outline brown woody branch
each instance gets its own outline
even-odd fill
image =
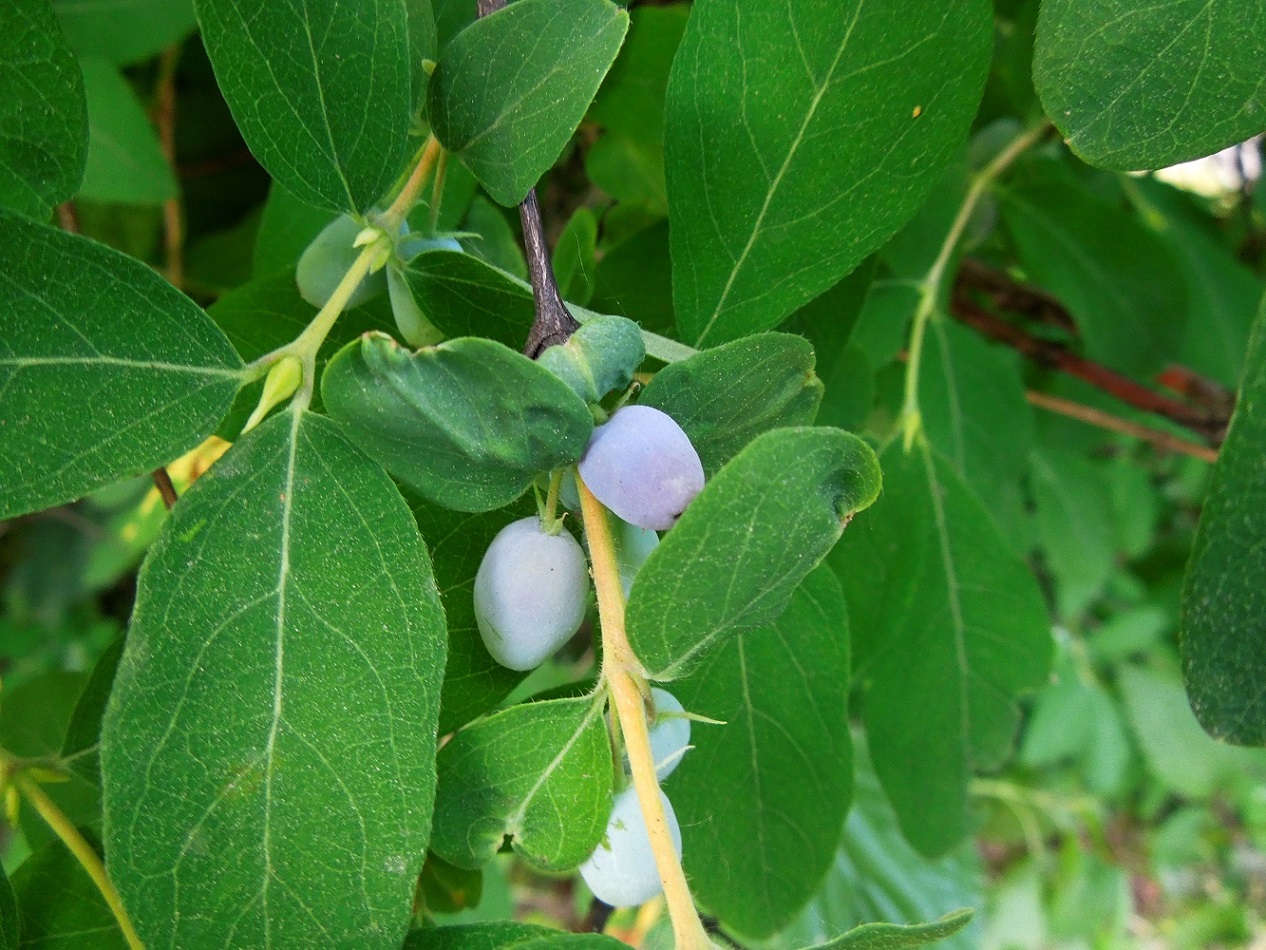
[[[1039,364],[1056,369],[1078,378],[1135,408],[1161,416],[1194,432],[1214,444],[1219,444],[1224,437],[1228,419],[1221,414],[1168,397],[1098,363],[1073,353],[1061,344],[1036,338],[960,295],[952,300],[950,309],[953,316],[989,338],[1006,344]]]
[[[565,341],[581,326],[563,302],[553,273],[540,212],[534,189],[531,189],[519,207],[529,273],[535,304],[535,317],[524,348],[524,354],[534,359],[548,347]],[[478,16],[482,18],[503,8],[507,0],[477,0]]]
[[[1182,453],[1209,463],[1216,462],[1218,453],[1215,449],[1183,439],[1166,432],[1123,419],[1087,405],[1038,391],[1028,390],[1025,397],[1030,404],[1100,428],[1141,439],[1162,450]]]
[[[1074,318],[1057,298],[1038,287],[1015,280],[1005,272],[972,259],[964,259],[960,265],[955,287],[956,293],[971,291],[986,297],[995,309],[1019,315],[1074,335],[1078,332]],[[1229,419],[1235,403],[1235,392],[1185,367],[1175,365],[1169,367],[1157,377],[1157,382],[1183,399],[1207,410],[1214,418],[1224,422]]]

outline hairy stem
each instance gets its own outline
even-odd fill
[[[136,932],[117,892],[108,877],[100,858],[67,817],[35,781],[21,771],[14,771],[9,779],[20,793],[34,808],[79,862],[98,889],[116,920],[129,947],[133,950],[144,950],[144,946]]]
[[[927,326],[934,313],[954,250],[961,238],[979,201],[993,181],[1025,151],[1047,134],[1051,126],[1045,122],[1020,134],[974,177],[936,258],[921,284],[919,298],[914,316],[909,345],[901,423],[905,446],[908,450],[923,428],[918,402],[918,389],[921,361]]]
[[[670,833],[662,802],[649,736],[644,693],[645,679],[643,670],[628,641],[624,623],[624,599],[615,547],[605,510],[577,474],[576,478],[597,595],[603,647],[603,677],[609,686],[634,785],[648,833],[672,923],[677,950],[712,950],[713,946],[698,915]]]

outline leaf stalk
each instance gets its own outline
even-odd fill
[[[603,651],[602,679],[607,683],[630,766],[633,781],[663,887],[677,950],[711,950],[714,946],[702,925],[671,837],[662,801],[649,735],[645,703],[647,685],[644,671],[629,643],[625,629],[625,604],[615,547],[606,512],[577,473],[576,480],[589,547],[599,611]]]
[[[144,945],[135,930],[119,895],[109,878],[100,858],[74,825],[37,783],[22,769],[13,769],[8,779],[18,791],[35,809],[81,865],[99,891],[116,920],[130,950],[144,950]]]
[[[935,313],[952,256],[981,198],[990,186],[1018,157],[1048,134],[1051,127],[1049,122],[1044,121],[1018,135],[974,177],[936,257],[920,285],[920,290],[912,325],[904,383],[904,398],[900,423],[904,448],[908,452],[922,432],[922,422],[918,399],[918,390],[921,362],[928,323]]]

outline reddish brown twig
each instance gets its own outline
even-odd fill
[[[67,201],[57,206],[56,211],[59,225],[64,230],[71,233],[80,233],[81,229],[77,211],[74,205],[73,201]]]
[[[176,96],[175,84],[176,72],[181,46],[177,43],[166,48],[161,57],[152,113],[163,155],[174,176],[178,176],[175,142]],[[181,200],[178,194],[164,202],[163,209],[164,228],[165,276],[174,287],[183,286],[184,266],[184,218]]]
[[[1100,428],[1142,439],[1162,450],[1182,453],[1212,464],[1217,461],[1217,451],[1209,447],[1182,439],[1169,433],[1114,416],[1096,408],[1041,392],[1031,390],[1026,392],[1027,401],[1033,405]]]
[[[152,472],[153,481],[166,507],[170,511],[179,499],[172,481],[165,467],[160,467]]]
[[[1138,409],[1164,417],[1218,445],[1225,434],[1227,419],[1206,409],[1187,404],[1161,394],[1105,366],[1073,353],[1060,344],[1035,338],[969,300],[956,296],[950,305],[953,316],[988,337],[1008,345],[1037,362],[1074,376]]]
[[[1076,333],[1075,323],[1071,315],[1058,299],[1038,287],[1016,281],[1004,272],[969,258],[961,260],[957,276],[957,290],[973,290],[984,294],[990,298],[998,309],[1019,314],[1072,333]]]

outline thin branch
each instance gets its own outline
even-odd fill
[[[1033,405],[1103,429],[1135,437],[1148,442],[1161,450],[1182,453],[1212,464],[1217,460],[1217,451],[1209,447],[1185,440],[1171,434],[1120,418],[1093,407],[1042,392],[1029,390],[1026,394],[1027,401]]]
[[[67,201],[57,206],[56,210],[59,226],[65,231],[76,234],[80,233],[81,229],[77,211],[74,205],[73,201]]]
[[[152,117],[157,129],[161,151],[174,176],[178,177],[175,140],[176,100],[175,78],[182,45],[175,43],[163,50],[159,65],[159,77],[156,85]],[[173,286],[182,287],[184,279],[184,249],[185,227],[182,201],[179,194],[165,201],[163,207],[165,267],[165,276]]]
[[[12,783],[34,808],[79,862],[98,889],[117,922],[125,940],[132,950],[145,950],[134,928],[119,896],[110,880],[98,855],[82,836],[74,825],[38,784],[23,772],[17,771],[11,774]]]
[[[535,304],[535,317],[524,348],[525,354],[534,359],[549,346],[565,342],[580,326],[563,302],[555,278],[545,241],[541,216],[534,190],[530,190],[520,206],[520,215],[524,236],[526,256]]]
[[[1008,345],[1042,365],[1054,368],[1080,379],[1135,408],[1161,416],[1196,433],[1214,443],[1220,443],[1225,434],[1228,419],[1163,395],[1103,365],[1073,353],[1060,344],[1036,338],[972,302],[959,297],[951,302],[950,310],[953,316],[990,338]]]
[[[170,476],[165,467],[161,466],[152,471],[152,478],[166,508],[170,511],[178,501],[178,497]]]
[[[524,354],[534,359],[549,346],[564,342],[581,326],[564,304],[553,273],[538,202],[532,188],[519,207],[529,273],[535,304],[535,317],[524,348]],[[503,9],[507,0],[477,0],[478,17],[482,18]]]
[[[1075,334],[1077,331],[1075,321],[1061,302],[1052,295],[1035,286],[1016,281],[1003,271],[996,269],[970,258],[964,258],[959,265],[956,281],[956,290],[970,289],[984,294],[991,299],[996,308],[1021,315]]]

